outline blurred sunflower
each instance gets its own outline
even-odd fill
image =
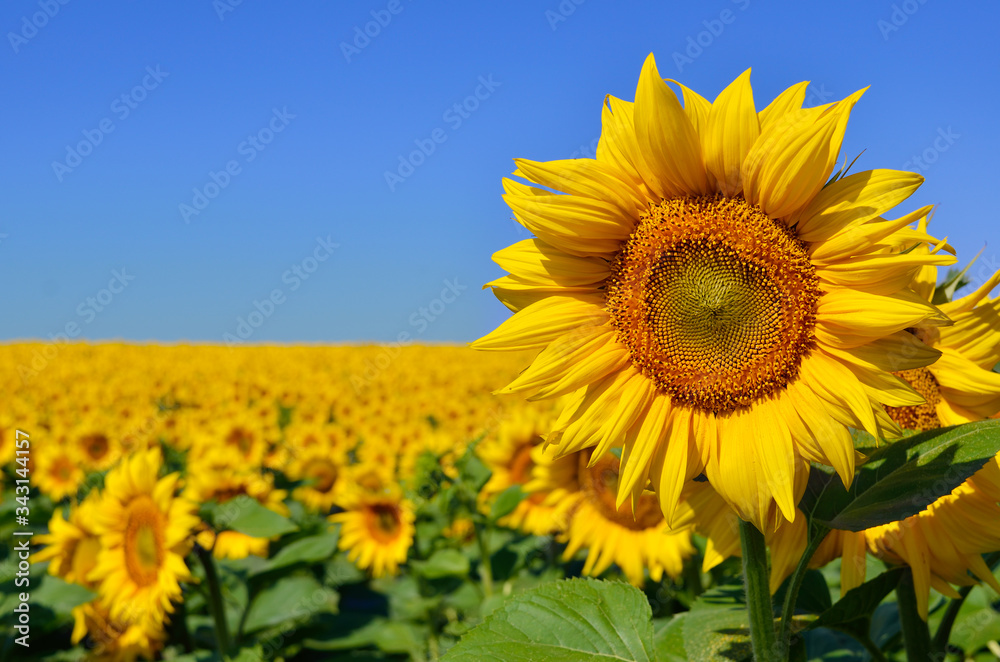
[[[57,502],[68,496],[75,495],[86,476],[77,450],[71,446],[65,446],[61,448],[57,446],[39,455],[36,470],[32,476],[39,490],[50,497],[53,501]]]
[[[488,513],[496,496],[515,485],[526,487],[531,481],[535,462],[534,457],[538,452],[543,440],[541,436],[550,429],[551,419],[537,412],[523,407],[516,410],[476,446],[476,453],[493,474],[479,493],[480,508],[484,513]],[[545,493],[534,492],[527,495],[511,513],[496,522],[501,526],[519,530],[535,535],[549,535],[563,525],[562,518],[556,516],[557,509],[545,502]]]
[[[292,497],[301,502],[309,509],[326,513],[331,509],[344,485],[343,477],[344,473],[343,459],[324,447],[308,449],[298,454],[289,464],[285,471],[289,479],[305,483],[293,489]]]
[[[87,659],[102,662],[134,662],[138,659],[152,660],[163,647],[166,639],[166,634],[162,628],[151,629],[127,618],[112,618],[106,608],[98,600],[73,608],[74,626],[70,641],[74,644],[79,644],[85,637],[89,637],[89,654]]]
[[[152,632],[161,627],[168,613],[173,611],[172,601],[181,598],[180,581],[192,580],[184,559],[191,546],[191,532],[198,523],[193,502],[175,495],[180,474],[176,473],[157,479],[162,465],[159,449],[152,449],[126,458],[107,474],[101,499],[94,511],[92,526],[99,538],[102,548],[95,567],[87,577],[99,585],[102,607],[106,609],[110,620],[133,622]]]
[[[340,503],[346,511],[329,516],[331,522],[341,524],[338,548],[348,551],[348,558],[363,570],[370,570],[374,577],[378,577],[395,574],[399,565],[406,561],[408,551],[413,543],[415,514],[412,504],[396,490],[374,493],[361,489],[350,489]]]
[[[53,514],[48,526],[49,532],[38,536],[35,541],[47,546],[32,557],[35,562],[51,561],[48,567],[48,572],[65,580],[91,589],[95,588],[95,583],[87,577],[96,565],[101,548],[100,539],[92,527],[96,511],[99,507],[97,493],[94,493],[70,511],[68,521],[59,510]]]
[[[189,472],[186,493],[187,498],[200,504],[212,500],[221,505],[240,497],[249,497],[279,515],[286,516],[290,513],[284,502],[287,492],[273,487],[274,478],[272,474],[263,474],[258,471],[236,470],[224,466],[219,468],[197,467],[195,471]],[[251,555],[267,557],[270,539],[253,537],[237,531],[228,530],[217,533],[207,527],[196,535],[196,540],[204,549],[210,549],[215,557],[221,559],[241,559]]]
[[[569,561],[582,547],[588,550],[583,570],[584,575],[598,576],[615,563],[633,585],[643,586],[647,568],[652,581],[660,581],[664,573],[675,579],[682,573],[684,560],[694,553],[690,529],[672,530],[668,527],[655,496],[649,493],[643,494],[632,504],[617,506],[616,499],[619,477],[619,459],[610,452],[593,463],[590,449],[586,449],[546,463],[544,453],[536,471],[537,478],[529,487],[539,489],[550,488],[548,500],[558,502],[566,520],[565,532],[561,537],[567,544],[563,558]]]
[[[880,217],[909,196],[923,181],[916,173],[876,170],[831,179],[850,111],[863,91],[835,103],[803,109],[806,82],[791,87],[758,113],[746,71],[710,102],[683,86],[684,107],[661,77],[651,54],[641,71],[634,104],[608,96],[596,158],[541,162],[518,160],[515,174],[539,186],[505,180],[506,199],[518,221],[537,236],[498,252],[493,258],[511,274],[488,284],[515,315],[473,346],[482,349],[541,349],[531,365],[503,390],[542,399],[571,393],[574,399],[548,439],[566,453],[596,445],[595,458],[624,438],[618,503],[637,498],[650,480],[670,521],[684,483],[702,472],[740,516],[764,531],[769,520],[795,518],[794,479],[803,458],[833,466],[846,485],[853,478],[855,457],[847,425],[884,437],[899,432],[881,407],[918,405],[922,398],[892,374],[886,357],[906,342],[906,327],[947,324],[945,315],[906,289],[918,267],[953,263],[952,256],[890,250],[894,235],[926,214],[926,208],[892,221]],[[920,368],[937,355],[927,350],[913,353],[902,368]],[[904,230],[913,241],[937,243],[930,235]]]

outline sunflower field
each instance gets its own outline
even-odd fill
[[[824,106],[804,107],[805,83],[791,87],[758,111],[746,70],[711,102],[681,84],[675,94],[650,55],[642,67],[634,102],[607,97],[596,158],[542,162],[518,159],[504,199],[531,236],[493,255],[506,274],[487,285],[513,315],[470,346],[416,344],[313,346],[29,342],[0,345],[0,536],[0,600],[10,633],[0,657],[43,660],[383,660],[444,661],[994,660],[1000,658],[1000,378],[1000,274],[981,270],[932,231],[930,206],[897,216],[893,210],[924,182],[917,173],[889,170],[856,172],[838,157],[850,112],[865,90]]]

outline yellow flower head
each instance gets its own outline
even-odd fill
[[[906,327],[947,324],[944,314],[906,288],[921,265],[952,264],[953,256],[895,249],[895,234],[927,214],[926,208],[892,221],[881,217],[917,189],[923,178],[907,171],[873,170],[831,180],[849,115],[862,91],[836,103],[803,109],[806,82],[791,87],[758,112],[746,71],[711,103],[682,85],[684,106],[660,75],[651,55],[641,71],[634,104],[608,96],[596,158],[545,162],[518,160],[515,174],[537,185],[505,180],[506,199],[518,221],[537,236],[498,252],[493,258],[510,274],[489,284],[516,315],[473,345],[482,349],[541,349],[533,363],[504,390],[542,398],[570,395],[572,401],[547,439],[566,454],[595,445],[597,458],[614,444],[623,444],[619,505],[651,481],[669,521],[673,517],[683,484],[702,472],[739,515],[763,530],[777,517],[795,519],[795,476],[812,460],[834,467],[846,485],[853,477],[855,456],[847,424],[881,437],[899,432],[881,405],[917,405],[921,397],[894,381],[888,371],[926,366],[937,354],[921,347],[891,367],[887,357],[913,344]],[[936,244],[932,236],[908,230],[909,240]]]
[[[377,494],[363,490],[350,490],[345,495],[341,504],[346,511],[329,516],[329,521],[341,524],[339,548],[348,551],[348,558],[363,570],[370,570],[374,577],[396,574],[399,565],[406,561],[408,551],[413,543],[415,514],[412,504],[401,496],[396,489]]]
[[[190,551],[192,530],[198,523],[193,502],[175,495],[179,473],[157,478],[162,465],[159,449],[152,449],[126,458],[107,474],[102,498],[94,510],[93,529],[100,539],[101,549],[97,564],[87,577],[98,584],[101,602],[112,620],[133,622],[151,630],[160,627],[173,608],[171,602],[181,597],[180,582],[192,579],[183,557]]]

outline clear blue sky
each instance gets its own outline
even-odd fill
[[[417,340],[469,341],[493,328],[508,312],[479,286],[502,273],[490,260],[492,252],[524,237],[502,201],[501,178],[511,172],[513,156],[544,160],[593,154],[606,92],[631,100],[644,57],[654,51],[664,75],[678,78],[710,99],[749,65],[759,108],[790,84],[811,79],[814,102],[833,100],[871,84],[849,123],[844,153],[865,152],[856,168],[901,167],[927,153],[926,184],[901,210],[939,203],[934,226],[968,258],[985,245],[983,262],[999,264],[1000,229],[995,204],[1000,134],[997,129],[1000,5],[987,3],[908,0],[904,2],[770,2],[747,0],[688,3],[584,1],[430,3],[415,0],[308,3],[190,0],[167,3],[7,0],[0,11],[5,128],[1,133],[0,272],[5,291],[0,339],[45,338],[70,324],[84,338],[220,341],[277,289],[276,304],[262,304],[250,341],[388,341],[405,332]],[[387,183],[385,174],[416,148],[415,140],[435,149],[401,181]],[[449,108],[478,93],[464,117]],[[326,260],[316,237],[338,244]]]

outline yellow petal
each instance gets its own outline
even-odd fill
[[[548,284],[568,287],[594,285],[603,281],[610,275],[610,266],[606,260],[594,257],[578,257],[564,253],[541,240],[533,238],[521,241],[494,253],[493,259],[502,268],[522,281],[542,285]]]
[[[801,109],[805,98],[808,81],[804,81],[790,87],[777,96],[767,107],[760,111],[758,115],[761,131],[780,120],[789,113]]]
[[[619,169],[592,159],[581,158],[540,162],[523,159],[514,159],[517,167],[513,174],[551,189],[568,194],[606,201],[615,205],[625,214],[638,220],[639,213],[646,208],[646,201],[637,189],[624,177]]]
[[[822,242],[847,228],[864,223],[891,209],[910,196],[924,181],[922,176],[910,172],[878,169],[847,176],[825,187],[797,214],[790,219],[796,224],[796,232],[799,238],[807,242]],[[866,230],[862,226],[858,232]]]
[[[666,198],[684,195],[698,195],[708,193],[710,189],[702,158],[699,137],[673,92],[659,74],[652,53],[644,63],[637,88],[634,111],[635,131],[645,168],[641,173],[644,180],[658,196]]]
[[[750,83],[750,68],[742,74],[721,92],[711,106],[706,129],[701,135],[705,165],[710,174],[714,176],[722,193],[728,197],[733,197],[742,190],[741,169],[745,157],[761,133]]]
[[[567,333],[582,326],[602,326],[608,322],[608,314],[604,311],[602,298],[595,295],[581,298],[567,297],[549,297],[528,306],[505,321],[492,332],[471,344],[474,349],[489,350],[539,349]]]
[[[830,176],[838,155],[850,110],[863,92],[862,90],[833,105],[790,112],[763,131],[745,159],[742,172],[744,195],[749,202],[757,204],[772,218],[785,218],[805,208],[821,190]]]

